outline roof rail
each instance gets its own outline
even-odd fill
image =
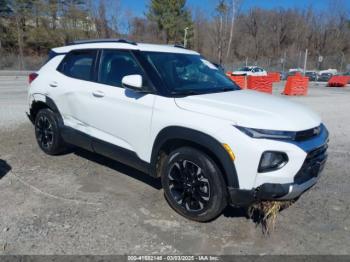
[[[137,45],[137,43],[135,42],[123,39],[117,39],[109,38],[111,39],[106,38],[108,39],[95,39],[77,40],[73,41],[68,43],[67,45],[85,44],[98,43],[125,43],[133,45]]]

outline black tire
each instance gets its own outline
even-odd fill
[[[37,142],[39,146],[46,154],[53,155],[57,155],[63,153],[67,149],[66,144],[63,140],[60,133],[58,118],[56,114],[50,109],[46,108],[39,111],[35,118],[35,134]]]
[[[179,214],[189,219],[200,222],[205,222],[210,221],[219,216],[227,205],[227,193],[226,185],[220,170],[212,159],[202,151],[189,147],[182,147],[171,152],[165,161],[162,170],[162,185],[164,190],[164,194],[170,206]]]

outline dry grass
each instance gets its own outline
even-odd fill
[[[256,203],[252,205],[248,208],[248,215],[257,225],[261,225],[263,234],[268,234],[275,229],[275,225],[277,216],[280,211],[290,206],[295,201],[264,201],[262,202]]]

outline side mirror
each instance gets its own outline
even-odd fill
[[[142,76],[137,74],[133,74],[135,75],[127,75],[122,78],[122,86],[125,88],[130,89],[136,91],[141,91],[142,87]]]

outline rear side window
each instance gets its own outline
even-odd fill
[[[42,66],[44,66],[46,64],[52,59],[58,55],[60,55],[52,50],[50,50],[46,59]]]
[[[57,56],[64,55],[67,53],[56,53],[55,51],[51,50],[50,50],[46,58],[42,64],[41,67],[43,67],[44,66],[54,58]]]
[[[57,70],[69,77],[90,81],[93,79],[93,69],[94,63],[96,56],[97,50],[80,50],[78,51],[73,51],[67,54],[59,66]]]

